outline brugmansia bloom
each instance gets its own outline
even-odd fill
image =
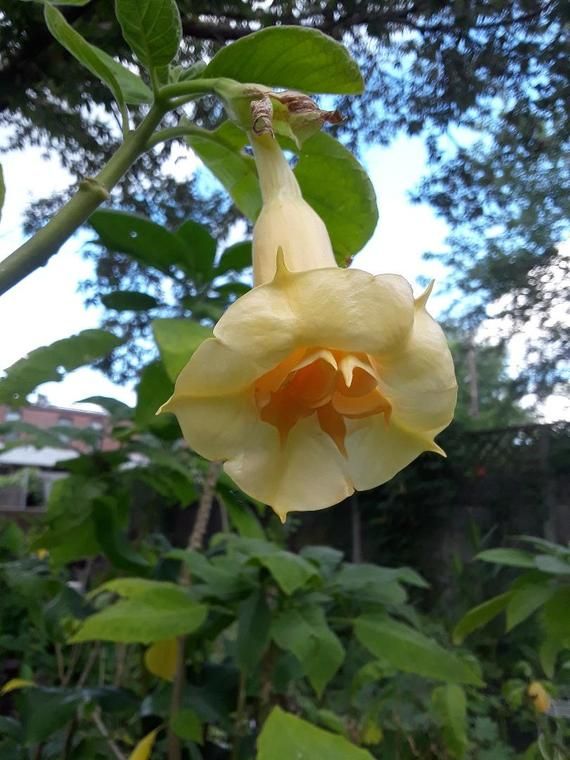
[[[225,471],[245,493],[269,505],[284,519],[289,511],[321,509],[339,502],[357,490],[368,489],[387,481],[424,451],[443,453],[433,438],[451,422],[456,399],[456,384],[452,360],[442,330],[426,311],[427,292],[415,300],[409,282],[397,275],[374,276],[359,270],[337,268],[325,224],[303,199],[296,179],[273,136],[252,137],[264,204],[255,226],[253,244],[254,288],[231,305],[214,329],[214,337],[203,343],[180,374],[172,397],[161,409],[176,413],[188,445],[208,459],[225,461]]]

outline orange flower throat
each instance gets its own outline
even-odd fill
[[[377,374],[367,354],[353,354],[341,351],[312,348],[296,350],[272,370],[257,379],[254,385],[254,396],[260,418],[278,428],[282,444],[286,441],[288,434],[298,421],[315,413],[322,431],[330,436],[342,454],[346,456],[345,442],[346,430],[345,418],[355,419],[383,413],[388,423],[391,412],[391,404],[379,391]]]

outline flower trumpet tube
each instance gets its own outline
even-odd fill
[[[321,219],[303,199],[296,179],[274,138],[265,135],[260,139],[252,137],[264,204],[253,233],[254,288],[231,305],[214,328],[214,337],[202,343],[178,378],[173,396],[160,410],[175,412],[189,446],[207,459],[224,461],[225,471],[245,493],[271,506],[284,521],[288,512],[320,509],[340,502],[356,490],[368,489],[387,481],[425,450],[444,454],[433,438],[452,421],[457,389],[451,356],[442,330],[425,310],[429,290],[415,300],[409,282],[397,275],[372,275],[359,270],[337,268],[328,234]]]

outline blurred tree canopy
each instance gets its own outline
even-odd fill
[[[184,36],[183,52],[177,62],[184,67],[211,55],[222,45],[269,24],[300,24],[316,28],[344,42],[361,65],[367,86],[364,97],[337,100],[345,119],[339,136],[356,148],[374,142],[387,143],[398,134],[421,135],[427,140],[430,171],[415,197],[429,201],[452,228],[448,252],[431,252],[451,267],[450,287],[463,295],[455,315],[473,331],[488,315],[487,306],[498,299],[503,309],[505,337],[533,319],[537,332],[526,380],[530,389],[549,393],[559,378],[560,359],[568,343],[568,330],[562,323],[560,278],[567,272],[567,261],[558,246],[568,233],[569,188],[567,111],[570,44],[566,32],[570,9],[564,0],[384,0],[363,3],[359,0],[300,2],[277,0],[269,5],[231,0],[214,4],[197,0],[179,0]],[[89,176],[116,147],[119,135],[110,94],[100,82],[88,75],[78,88],[77,67],[46,30],[39,4],[5,0],[0,16],[0,125],[8,127],[6,149],[38,145],[58,153],[64,166],[75,176]],[[215,219],[213,233],[221,237],[237,213],[223,193],[165,176],[160,167],[172,151],[172,143],[148,154],[132,169],[114,196],[113,205],[150,216],[162,223],[173,224],[191,216],[198,221]],[[63,9],[68,20],[90,41],[136,67],[113,16],[111,0],[93,0],[85,6]],[[97,254],[97,280],[89,286],[104,294],[116,289],[140,288],[140,278],[158,278],[132,262],[122,262]],[[61,196],[38,201],[28,212],[27,229],[36,228],[61,202]],[[197,123],[209,128],[221,121],[221,111],[214,101],[190,106]]]

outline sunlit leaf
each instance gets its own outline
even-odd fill
[[[97,329],[89,329],[72,336],[34,350],[7,369],[4,377],[0,379],[0,403],[17,405],[25,403],[27,395],[33,391],[37,386],[50,381],[60,382],[66,373],[82,366],[90,364],[107,355],[115,348],[122,344],[123,340],[108,332]]]
[[[212,334],[211,330],[190,319],[160,319],[152,322],[153,333],[160,352],[161,358],[168,374],[172,381],[175,381],[179,373],[202,342]]]
[[[299,26],[274,26],[254,33],[224,47],[216,54],[203,73],[202,77],[227,77],[243,82],[290,88],[315,93],[355,94],[362,91],[364,84],[358,67],[344,46],[318,30]]]
[[[116,14],[126,41],[137,56],[140,62],[149,70],[169,64],[178,51],[182,35],[180,13],[175,0],[116,0]]]
[[[477,685],[482,685],[479,675],[453,652],[448,651],[432,639],[409,626],[386,617],[370,616],[361,616],[355,622],[355,633],[358,640],[373,654],[399,670],[438,680]]]
[[[369,752],[356,746],[340,735],[321,729],[296,716],[284,711],[279,707],[274,707],[271,713],[263,726],[258,739],[258,752],[256,760],[282,760],[296,758],[300,760],[373,760]]]

